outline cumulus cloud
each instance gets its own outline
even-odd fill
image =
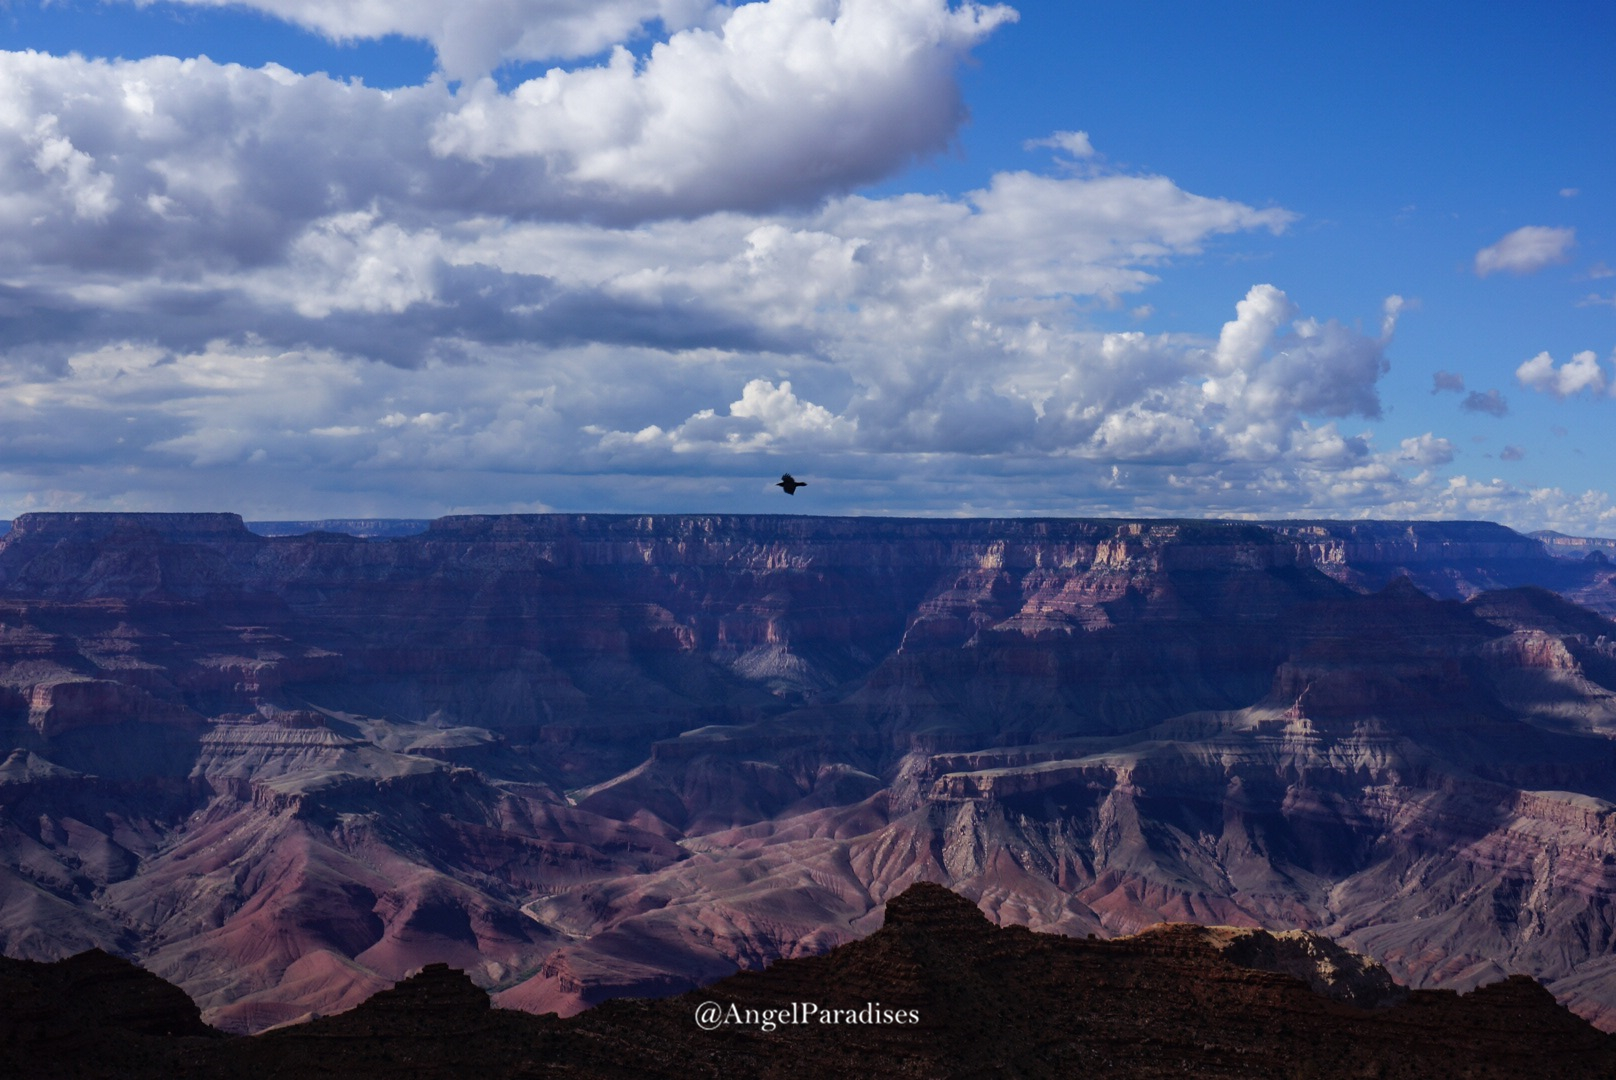
[[[1500,418],[1508,414],[1508,402],[1497,389],[1490,389],[1485,392],[1471,391],[1460,404],[1461,409],[1468,412],[1485,414]]]
[[[594,55],[644,30],[654,21],[668,32],[722,23],[728,8],[711,0],[460,0],[450,5],[426,0],[369,0],[359,3],[312,0],[172,0],[200,7],[248,7],[339,41],[395,35],[428,41],[436,49],[440,65],[450,78],[459,79],[483,75],[502,62],[573,58]],[[153,0],[131,0],[141,7]]]
[[[1508,234],[1495,243],[1477,252],[1474,262],[1476,274],[1484,277],[1496,272],[1505,271],[1519,275],[1534,273],[1549,266],[1567,261],[1570,249],[1575,245],[1575,229],[1538,226],[1525,226]]]
[[[6,419],[17,441],[92,424],[126,438],[117,455],[155,479],[253,469],[255,498],[291,491],[314,470],[383,499],[416,474],[441,507],[466,507],[449,476],[556,473],[579,499],[673,498],[686,491],[670,472],[722,477],[757,468],[757,455],[805,453],[867,471],[908,473],[916,460],[953,461],[957,485],[975,461],[1012,460],[1036,475],[1047,461],[1132,462],[1147,470],[1225,462],[1242,468],[1332,470],[1379,470],[1365,436],[1336,429],[1334,418],[1375,415],[1385,341],[1303,315],[1277,287],[1254,287],[1219,338],[1085,331],[1077,301],[1141,290],[1173,257],[1198,251],[1221,232],[1284,229],[1290,215],[1192,195],[1157,177],[1050,178],[1014,173],[967,197],[845,198],[796,216],[724,214],[623,228],[544,222],[406,228],[373,208],[318,217],[292,240],[281,263],[209,274],[201,291],[139,279],[91,335],[124,341],[176,318],[186,340],[78,347],[64,369],[32,370],[13,349],[6,389],[21,410]],[[65,310],[68,337],[85,335],[84,308]],[[634,477],[669,477],[668,487],[647,493]],[[566,506],[565,493],[548,487],[541,502]],[[201,314],[174,314],[183,294]]]
[[[1134,360],[1157,357],[1156,377],[1139,384],[1133,404],[1102,415],[1091,436],[1069,450],[1020,454],[1003,442],[973,452],[964,438],[937,450],[877,450],[848,412],[851,385],[788,356],[770,358],[801,369],[802,381],[744,376],[748,355],[706,351],[679,353],[589,345],[547,351],[539,366],[522,346],[484,351],[474,366],[434,362],[412,369],[309,350],[276,350],[252,341],[219,341],[185,354],[127,343],[74,353],[64,375],[0,376],[0,487],[16,510],[83,505],[99,508],[229,508],[260,516],[420,513],[557,506],[610,510],[764,507],[761,480],[788,467],[815,480],[814,494],[829,505],[878,513],[947,508],[959,513],[1140,513],[1267,517],[1277,511],[1322,517],[1462,515],[1597,534],[1615,518],[1607,499],[1436,475],[1454,449],[1431,432],[1378,454],[1367,436],[1344,432],[1332,421],[1298,420],[1282,452],[1262,461],[1219,454],[1220,432],[1195,394],[1175,401],[1162,385],[1168,370],[1210,365],[1214,345],[1157,337],[1120,341],[1107,335],[1066,361],[1073,369]],[[666,414],[687,418],[670,426],[643,421]]]
[[[873,179],[916,157],[944,149],[965,113],[953,74],[963,54],[1015,14],[1005,7],[949,9],[941,0],[846,0],[816,3],[775,1],[738,7],[717,31],[690,30],[657,44],[643,63],[620,46],[605,65],[578,70],[555,69],[505,94],[489,79],[479,81],[435,124],[430,145],[437,155],[480,163],[522,161],[579,200],[598,189],[683,214],[717,205],[754,208],[808,200]]]
[[[857,432],[857,421],[835,415],[823,406],[797,398],[788,379],[778,386],[766,379],[751,379],[742,390],[740,399],[731,403],[723,416],[705,408],[668,432],[653,424],[631,434],[592,428],[591,433],[601,434],[601,447],[607,450],[666,449],[679,453],[710,451],[751,454],[767,450],[789,450],[798,446],[820,452],[849,445]]]
[[[954,73],[971,48],[1013,16],[1006,8],[927,0],[783,0],[743,6],[669,0],[482,0],[450,9],[403,1],[342,7],[264,0],[258,8],[337,38],[404,32],[434,42],[445,71],[426,85],[385,92],[320,76],[157,57],[128,63],[0,52],[0,495],[10,507],[234,508],[255,516],[422,514],[494,508],[763,509],[758,473],[810,472],[821,508],[870,512],[1406,515],[1454,505],[1550,506],[1508,486],[1445,486],[1454,447],[1433,431],[1382,449],[1371,434],[1397,320],[1413,305],[1396,296],[1346,322],[1305,311],[1277,282],[1230,294],[1227,321],[1193,330],[1101,332],[1092,311],[1151,318],[1144,294],[1176,265],[1238,234],[1283,234],[1296,215],[1187,191],[1166,177],[1109,169],[1085,133],[1066,130],[1034,143],[1057,151],[1049,169],[997,173],[966,194],[862,197],[847,190],[948,145],[963,117]],[[505,92],[477,75],[504,59],[578,60]],[[1605,511],[1564,496],[1564,517]],[[650,48],[615,49],[638,34]]]
[[[1438,371],[1433,376],[1433,388],[1431,392],[1433,395],[1445,391],[1461,392],[1465,391],[1465,384],[1461,375],[1445,371]]]
[[[550,72],[504,93],[486,78],[453,93],[441,78],[419,87],[382,91],[270,65],[259,69],[163,57],[113,62],[32,53],[0,53],[0,155],[0,252],[13,264],[41,261],[81,268],[149,268],[166,261],[197,272],[221,265],[271,264],[311,221],[379,206],[389,216],[413,220],[466,214],[630,222],[662,216],[809,204],[945,148],[964,116],[954,72],[969,49],[1014,15],[1004,8],[949,8],[944,0],[775,1],[738,8],[714,30],[696,26],[673,34],[640,62],[620,48],[603,63]]]
[[[1305,445],[1310,462],[1362,454],[1362,439],[1304,419],[1350,413],[1367,399],[1341,384],[1340,358],[1367,344],[1337,325],[1299,318],[1252,343],[1236,372],[1269,397],[1211,417],[1195,380],[1209,369],[1209,342],[1171,335],[1097,334],[1083,329],[1079,304],[1140,292],[1174,259],[1201,252],[1220,234],[1285,230],[1294,215],[1186,192],[1163,177],[1093,172],[1077,178],[1011,172],[964,196],[837,197],[797,212],[724,212],[614,226],[489,213],[475,184],[450,201],[447,187],[397,185],[397,175],[353,166],[367,151],[356,139],[341,192],[288,203],[270,162],[292,150],[292,122],[266,119],[246,146],[255,168],[232,162],[223,127],[231,94],[264,107],[284,90],[306,93],[336,131],[358,100],[377,140],[400,102],[435,116],[431,86],[387,96],[323,79],[189,62],[99,63],[10,54],[14,81],[69,114],[99,91],[126,90],[155,135],[174,140],[161,189],[114,188],[122,251],[86,227],[64,200],[50,226],[5,233],[27,284],[0,286],[0,380],[22,409],[9,418],[12,446],[33,446],[41,468],[67,454],[111,453],[110,447],[64,434],[87,425],[119,436],[120,475],[98,497],[170,499],[130,477],[181,490],[179,478],[252,469],[256,498],[295,490],[318,468],[341,489],[407,490],[403,475],[519,475],[548,469],[579,478],[598,471],[627,493],[642,475],[668,478],[657,499],[681,492],[668,460],[708,476],[742,470],[761,453],[861,454],[864,461],[1047,453],[1156,463],[1225,454],[1238,424],[1268,424],[1272,455]],[[191,77],[220,129],[206,139],[159,121]],[[86,177],[127,160],[88,139]],[[303,157],[325,178],[316,136]],[[271,172],[251,189],[241,179],[261,165]],[[127,167],[108,173],[131,185],[142,178]],[[9,489],[41,487],[12,473]]]
[[[1587,350],[1575,354],[1565,363],[1557,367],[1548,351],[1541,352],[1516,368],[1516,377],[1522,385],[1563,399],[1588,391],[1598,394],[1606,388],[1606,378],[1593,351]]]
[[[1419,506],[1422,516],[1463,517],[1499,521],[1522,529],[1549,528],[1575,535],[1611,535],[1616,526],[1616,509],[1607,493],[1590,490],[1578,493],[1555,487],[1518,487],[1498,478],[1474,479],[1465,475],[1430,480],[1418,491],[1418,500],[1401,504],[1410,511]]]
[[[1365,437],[1341,433],[1331,419],[1379,414],[1375,384],[1386,368],[1382,342],[1339,325],[1302,317],[1282,291],[1267,285],[1254,287],[1215,344],[1167,334],[1058,332],[1028,319],[1011,305],[997,306],[992,289],[971,297],[970,307],[917,312],[909,324],[880,317],[880,296],[863,303],[832,305],[813,323],[839,329],[837,378],[825,382],[848,401],[838,414],[798,400],[788,385],[753,379],[724,415],[711,407],[650,429],[601,431],[602,445],[619,452],[634,445],[757,449],[782,436],[812,437],[824,448],[846,447],[879,454],[1050,454],[1089,461],[1274,463],[1297,457],[1318,466],[1355,464],[1371,455]],[[915,347],[932,336],[932,330],[957,340],[958,356],[946,362]]]
[[[71,206],[73,218],[102,222],[117,205],[112,177],[98,169],[94,158],[75,146],[71,139],[61,133],[58,116],[46,114],[36,119],[31,139],[23,141],[26,147],[30,142],[34,150],[31,162],[38,174],[57,189]]]
[[[1500,453],[1499,458],[1504,461],[1516,461],[1523,460],[1526,455],[1524,449],[1515,445],[1506,445]]]
[[[809,124],[774,147],[788,159],[739,169],[728,134],[715,146],[641,139],[636,121],[615,152],[630,157],[654,143],[681,160],[682,177],[663,169],[655,192],[637,169],[579,180],[581,163],[604,144],[481,162],[431,152],[433,132],[481,99],[452,97],[441,83],[385,93],[319,76],[160,57],[125,63],[0,52],[0,183],[0,255],[15,270],[5,302],[24,317],[0,328],[11,345],[46,344],[58,335],[153,341],[191,351],[223,335],[251,332],[280,347],[314,346],[415,364],[483,342],[599,340],[675,348],[795,349],[803,346],[805,318],[833,295],[860,306],[860,318],[944,329],[983,296],[1059,307],[1062,296],[1120,296],[1151,284],[1153,269],[1223,233],[1284,228],[1293,215],[1187,193],[1161,177],[1093,176],[1080,180],[1007,173],[967,198],[838,199],[798,217],[733,207],[810,198],[943,140],[959,115],[910,109],[913,99],[957,102],[951,71],[962,49],[1009,15],[997,9],[948,8],[939,0],[753,5],[715,31],[691,30],[665,44],[730,50],[728,76],[706,65],[725,93],[703,100],[725,132],[739,93],[748,125],[766,133]],[[601,76],[610,92],[575,86],[564,104],[588,114],[618,91],[675,69],[653,56],[623,84],[609,65],[569,73]],[[795,73],[777,71],[783,50],[800,53]],[[833,94],[800,93],[810,78],[829,84]],[[883,41],[883,63],[873,62],[866,35]],[[902,116],[903,131],[882,130],[879,116]],[[641,222],[637,228],[602,228],[584,221]],[[654,215],[676,211],[689,219],[657,223]],[[746,298],[726,306],[725,284]]]
[[[1224,325],[1212,357],[1212,374],[1200,387],[1209,404],[1221,410],[1232,449],[1238,454],[1269,456],[1278,451],[1283,431],[1301,415],[1378,418],[1382,413],[1376,383],[1388,366],[1384,353],[1384,339],[1370,338],[1340,324],[1302,317],[1287,296],[1273,285],[1257,285],[1237,306],[1237,318]]]
[[[1423,466],[1433,466],[1449,464],[1454,458],[1455,454],[1453,445],[1448,439],[1439,437],[1428,432],[1416,437],[1403,439],[1400,444],[1402,460],[1414,462]]]
[[[285,272],[276,289],[275,274],[259,275],[259,292],[267,299],[278,290],[286,303],[300,315],[318,319],[337,311],[389,312],[397,315],[415,304],[436,299],[438,270],[442,260],[443,244],[435,231],[409,232],[392,222],[378,223],[375,210],[341,213],[316,222],[290,245]]]

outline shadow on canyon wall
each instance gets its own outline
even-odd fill
[[[1012,521],[563,515],[448,518],[412,536],[255,535],[233,515],[39,515],[23,516],[0,541],[0,935],[6,956],[46,961],[95,947],[128,957],[186,990],[213,1026],[244,1032],[353,1007],[426,963],[450,963],[509,1008],[570,1014],[617,996],[668,995],[777,960],[825,953],[877,929],[887,901],[918,880],[947,883],[994,921],[1100,940],[1171,921],[1317,931],[1374,957],[1410,986],[1467,989],[1525,972],[1594,1023],[1616,1025],[1616,742],[1616,573],[1604,560],[1551,558],[1541,543],[1490,523]]]

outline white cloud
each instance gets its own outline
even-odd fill
[[[260,69],[162,57],[117,62],[0,51],[0,255],[13,265],[42,260],[76,266],[262,264],[280,259],[286,243],[318,219],[380,207],[387,216],[487,215],[627,221],[814,202],[946,148],[964,115],[954,72],[969,49],[1015,15],[1005,8],[948,7],[946,0],[778,0],[737,8],[713,30],[697,25],[672,34],[641,63],[617,49],[605,63],[549,73],[503,94],[486,78],[452,94],[441,78],[419,87],[382,91],[270,65]],[[627,19],[691,5],[602,5]],[[411,12],[455,12],[458,6],[422,5]],[[375,11],[340,8],[361,23]],[[487,5],[524,13],[528,4]]]
[[[1296,219],[1293,213],[1277,209],[1257,210],[1233,201],[1198,196],[1185,191],[1164,177],[1112,175],[1086,179],[1065,179],[1024,172],[997,173],[989,189],[971,194],[971,201],[992,223],[966,227],[979,253],[990,253],[1021,269],[1037,265],[1070,268],[1087,264],[1148,266],[1172,256],[1198,253],[1204,241],[1215,235],[1262,228],[1278,234]]]
[[[318,350],[273,350],[258,343],[217,341],[196,352],[161,355],[155,350],[120,347],[73,356],[69,378],[35,382],[9,381],[0,415],[8,430],[7,451],[15,468],[18,447],[53,429],[64,429],[63,443],[77,443],[87,460],[110,455],[120,464],[106,478],[170,475],[206,490],[210,480],[223,486],[211,496],[231,503],[253,496],[242,489],[240,469],[250,466],[270,486],[322,485],[343,474],[385,487],[402,484],[409,474],[525,468],[557,463],[572,448],[554,407],[555,384],[538,384],[515,360],[488,357],[471,379],[452,366],[434,365],[415,371],[338,357]],[[574,359],[566,365],[577,378],[588,366]],[[448,411],[432,408],[448,400],[454,403]]]
[[[1136,401],[1124,409],[1104,415],[1089,441],[1089,448],[1096,457],[1116,461],[1134,462],[1153,461],[1185,461],[1200,458],[1205,451],[1205,434],[1192,418]]]
[[[1419,436],[1403,439],[1400,444],[1401,451],[1400,458],[1424,466],[1436,466],[1448,464],[1454,459],[1455,453],[1453,445],[1449,440],[1428,432]]]
[[[979,395],[958,412],[976,431],[912,448],[873,437],[850,414],[848,394],[861,392],[799,358],[649,351],[593,346],[548,350],[537,358],[526,348],[484,349],[475,362],[404,368],[323,353],[220,341],[186,354],[123,344],[74,354],[61,378],[0,377],[0,487],[15,510],[69,506],[238,509],[252,516],[371,513],[401,516],[528,506],[604,509],[769,508],[758,481],[789,468],[814,481],[815,508],[871,512],[1104,513],[1235,516],[1460,516],[1598,535],[1616,519],[1606,498],[1438,475],[1454,447],[1428,432],[1378,454],[1367,436],[1340,431],[1335,423],[1295,418],[1276,453],[1260,461],[1232,454],[1194,381],[1172,376],[1211,366],[1215,343],[1132,334],[1068,339],[1061,360],[1074,379],[1049,397],[1051,449],[982,437],[995,429],[974,410],[991,407],[980,382],[954,375],[955,384]],[[746,375],[760,362],[795,366],[820,392],[806,393],[798,380]],[[1096,413],[1086,424],[1069,422],[1066,411]],[[70,466],[71,485],[47,481]],[[1142,366],[1151,373],[1126,380],[1122,373]]]
[[[112,192],[113,178],[97,169],[95,159],[75,146],[70,139],[59,133],[59,117],[48,113],[39,117],[34,125],[33,138],[35,149],[32,162],[39,174],[58,188],[72,204],[74,218],[103,222],[118,203]]]
[[[1297,310],[1282,291],[1271,285],[1253,286],[1247,297],[1236,305],[1236,318],[1222,327],[1215,356],[1215,369],[1232,377],[1241,376],[1259,362],[1264,351],[1273,341],[1280,326],[1297,315]],[[1234,385],[1214,384],[1207,388],[1207,395],[1215,401],[1224,398],[1235,401],[1244,387],[1244,379],[1240,378]]]
[[[1538,226],[1525,226],[1511,232],[1495,243],[1477,252],[1474,263],[1476,274],[1484,277],[1496,272],[1505,271],[1519,275],[1534,273],[1551,265],[1565,262],[1575,242],[1575,229]]]
[[[917,156],[943,150],[964,114],[953,72],[965,52],[1015,15],[1006,7],[949,9],[942,0],[776,0],[737,8],[717,31],[686,30],[655,46],[643,64],[619,47],[604,66],[569,71],[557,68],[503,95],[491,80],[478,81],[436,125],[430,144],[437,155],[482,163],[513,159],[542,164],[545,180],[584,199],[597,187],[684,213],[720,205],[754,208],[790,201],[809,202],[826,192],[876,178]]]
[[[731,404],[729,410],[730,416],[758,421],[771,438],[810,435],[833,434],[854,426],[834,416],[822,406],[800,400],[792,393],[790,381],[784,381],[777,387],[766,379],[752,379],[745,385],[741,399]]]
[[[1411,509],[1418,506],[1423,516],[1493,520],[1524,530],[1544,528],[1559,530],[1574,535],[1611,535],[1616,526],[1616,509],[1607,493],[1590,490],[1578,493],[1552,487],[1521,488],[1499,479],[1477,480],[1461,475],[1430,483],[1430,490],[1421,493],[1420,502],[1405,504]]]
[[[893,502],[952,490],[984,464],[1036,477],[1055,461],[1137,465],[1143,478],[1167,468],[1269,470],[1236,486],[1279,484],[1292,468],[1352,475],[1349,487],[1379,482],[1366,437],[1340,433],[1330,419],[1376,415],[1385,341],[1303,315],[1272,285],[1253,288],[1219,344],[1188,334],[1096,333],[1083,328],[1082,302],[1110,303],[1148,287],[1172,260],[1204,251],[1220,234],[1284,230],[1295,215],[1192,194],[1159,176],[1002,174],[967,196],[842,197],[798,213],[727,212],[620,227],[503,217],[417,198],[415,204],[355,167],[341,207],[323,199],[271,223],[283,238],[249,258],[230,243],[210,251],[200,230],[190,255],[124,272],[76,270],[70,292],[41,294],[36,302],[89,311],[114,340],[162,342],[156,361],[92,380],[88,361],[32,379],[13,400],[34,402],[17,435],[98,423],[141,400],[119,456],[155,478],[253,468],[255,497],[306,499],[312,469],[334,486],[433,502],[413,514],[465,505],[474,492],[497,506],[534,501],[519,479],[554,469],[579,499],[672,499],[689,490],[673,474],[722,478],[779,453],[847,463],[873,477],[910,474],[917,459],[954,463],[935,485],[894,489]],[[204,84],[268,101],[287,88],[310,93],[329,119],[357,99],[382,128],[399,99],[432,116],[431,87],[386,100],[338,83],[192,63]],[[179,223],[279,196],[275,186],[244,193],[238,172],[174,151],[164,211]],[[163,65],[54,67],[43,68],[101,83],[139,77],[156,119],[171,111]],[[1039,497],[995,480],[995,495]],[[1399,304],[1391,298],[1381,314],[1387,333]],[[123,213],[147,212],[144,200],[128,199]],[[663,487],[636,487],[643,476],[663,476]],[[541,501],[567,505],[552,486]],[[97,345],[75,355],[113,356]]]
[[[206,61],[156,57],[129,63],[0,51],[0,212],[0,253],[12,268],[46,264],[120,276],[165,265],[184,275],[219,267],[261,264],[278,258],[286,242],[310,222],[334,211],[359,209],[416,187],[427,205],[441,200],[438,188],[447,178],[424,151],[426,124],[449,100],[441,85],[385,94],[318,76],[300,77],[274,66],[255,71]]]
[[[458,0],[450,4],[424,0],[172,0],[178,3],[209,7],[249,7],[340,41],[396,35],[428,41],[436,49],[442,69],[453,79],[482,76],[502,62],[559,59],[592,55],[623,41],[656,20],[669,32],[722,22],[728,8],[711,0]],[[155,0],[131,0],[141,7]]]
[[[702,410],[668,432],[653,424],[633,433],[601,431],[601,445],[608,450],[669,449],[677,453],[712,451],[722,453],[747,453],[808,447],[820,452],[848,445],[856,434],[857,421],[834,415],[823,406],[797,398],[788,379],[777,386],[767,379],[752,379],[743,387],[741,399],[730,403],[726,415],[718,415],[713,409]]]
[[[1071,158],[1079,160],[1094,157],[1096,153],[1086,131],[1058,131],[1043,139],[1027,140],[1024,144],[1024,148],[1030,150],[1038,148],[1051,148],[1062,152]]]
[[[929,313],[958,343],[955,357],[914,352],[915,340],[933,337],[924,312],[909,323],[869,316],[857,291],[805,318],[809,328],[835,342],[840,358],[826,386],[842,386],[848,403],[839,413],[798,401],[789,384],[754,378],[725,414],[712,407],[653,423],[668,445],[688,452],[706,446],[757,450],[784,436],[826,450],[845,446],[873,453],[1024,454],[1043,452],[1096,461],[1282,461],[1293,455],[1317,463],[1358,461],[1370,452],[1362,436],[1343,437],[1332,424],[1314,425],[1309,417],[1374,416],[1379,407],[1374,385],[1385,368],[1382,343],[1335,324],[1300,318],[1287,297],[1269,285],[1253,289],[1215,348],[1200,340],[1136,332],[1096,335],[1047,327],[1015,311],[1019,298],[997,305],[990,286],[964,311]],[[604,446],[617,450],[648,443],[647,426],[601,430]],[[740,283],[723,290],[743,300],[749,290]]]
[[[379,223],[375,209],[337,214],[315,222],[290,245],[285,270],[257,275],[254,291],[267,300],[279,300],[306,317],[320,319],[336,311],[355,311],[400,313],[414,304],[434,300],[437,271],[445,245],[433,229],[410,233],[394,223]]]
[[[1556,367],[1552,358],[1546,350],[1517,366],[1516,377],[1522,385],[1563,398],[1574,396],[1586,390],[1597,394],[1605,389],[1606,379],[1593,350],[1586,350],[1575,354],[1563,365]]]
[[[1381,410],[1376,384],[1388,366],[1384,354],[1386,339],[1373,339],[1333,322],[1321,324],[1312,318],[1302,318],[1289,298],[1273,285],[1257,285],[1237,306],[1237,318],[1223,326],[1213,358],[1212,371],[1201,387],[1208,402],[1224,411],[1221,425],[1235,454],[1260,459],[1282,451],[1285,434],[1302,415],[1379,418]]]
[[[0,52],[0,294],[0,496],[8,505],[239,509],[251,515],[407,514],[538,506],[603,509],[760,508],[757,475],[813,471],[815,508],[863,511],[1356,515],[1498,505],[1517,515],[1597,516],[1608,508],[1491,485],[1446,485],[1453,444],[1431,431],[1384,450],[1354,422],[1376,420],[1392,332],[1412,303],[1394,295],[1354,325],[1307,313],[1276,282],[1230,295],[1227,323],[1171,332],[1099,332],[1093,310],[1154,319],[1140,292],[1236,233],[1283,233],[1296,215],[1185,191],[1168,178],[1108,169],[1084,132],[1056,132],[1049,170],[999,173],[964,195],[847,196],[845,189],[947,145],[963,116],[954,74],[968,50],[1011,16],[1007,10],[924,0],[782,0],[739,8],[655,0],[326,5],[266,0],[259,7],[337,37],[401,31],[434,41],[451,73],[539,55],[587,59],[503,94],[490,82],[379,91],[318,76],[162,58],[123,63]],[[636,32],[664,39],[643,56],[588,59]]]
[[[1411,301],[1399,295],[1394,294],[1385,298],[1382,307],[1381,336],[1383,340],[1389,341],[1393,336],[1398,321],[1404,311],[1415,310],[1418,306],[1417,301]]]

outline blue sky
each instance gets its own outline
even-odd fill
[[[1606,434],[1616,405],[1616,84],[1616,9],[1592,4],[1073,4],[951,5],[942,0],[778,0],[743,7],[698,0],[469,0],[465,3],[13,3],[0,20],[0,515],[36,509],[234,509],[254,518],[536,510],[1463,517],[1616,536]],[[788,504],[770,482],[786,469],[812,482]]]

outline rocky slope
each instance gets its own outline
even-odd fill
[[[1616,553],[1616,540],[1606,538],[1576,537],[1549,530],[1527,534],[1543,543],[1549,554],[1561,558],[1585,560],[1590,559],[1597,564],[1602,558],[1607,560]]]
[[[1322,932],[1378,959],[1410,985],[1467,989],[1518,971],[1536,976],[1583,1016],[1616,1027],[1616,826],[1616,573],[1600,561],[1551,559],[1537,542],[1488,523],[1222,523],[558,516],[442,519],[417,537],[259,536],[221,515],[25,515],[0,541],[0,939],[6,955],[47,961],[93,946],[131,957],[190,992],[211,1024],[242,1032],[349,1007],[427,962],[461,967],[504,1006],[568,1014],[620,994],[670,993],[782,958],[814,955],[873,931],[886,901],[917,880],[946,881],[1001,923],[1105,938],[1169,920]]]
[[[614,1001],[568,1021],[498,1009],[461,973],[435,964],[344,1014],[245,1038],[211,1038],[177,989],[96,953],[52,965],[0,960],[0,1066],[13,1076],[229,1077],[282,1075],[361,1077],[936,1077],[1020,1076],[1217,1077],[1606,1077],[1616,1070],[1616,1040],[1571,1015],[1533,981],[1518,977],[1466,994],[1402,990],[1374,965],[1311,935],[1165,925],[1115,940],[1075,939],[992,926],[971,903],[936,885],[919,884],[889,902],[881,930],[824,956],[779,962],[763,972],[732,976],[703,990],[661,1001]],[[84,973],[97,970],[98,1010],[86,1009]]]

